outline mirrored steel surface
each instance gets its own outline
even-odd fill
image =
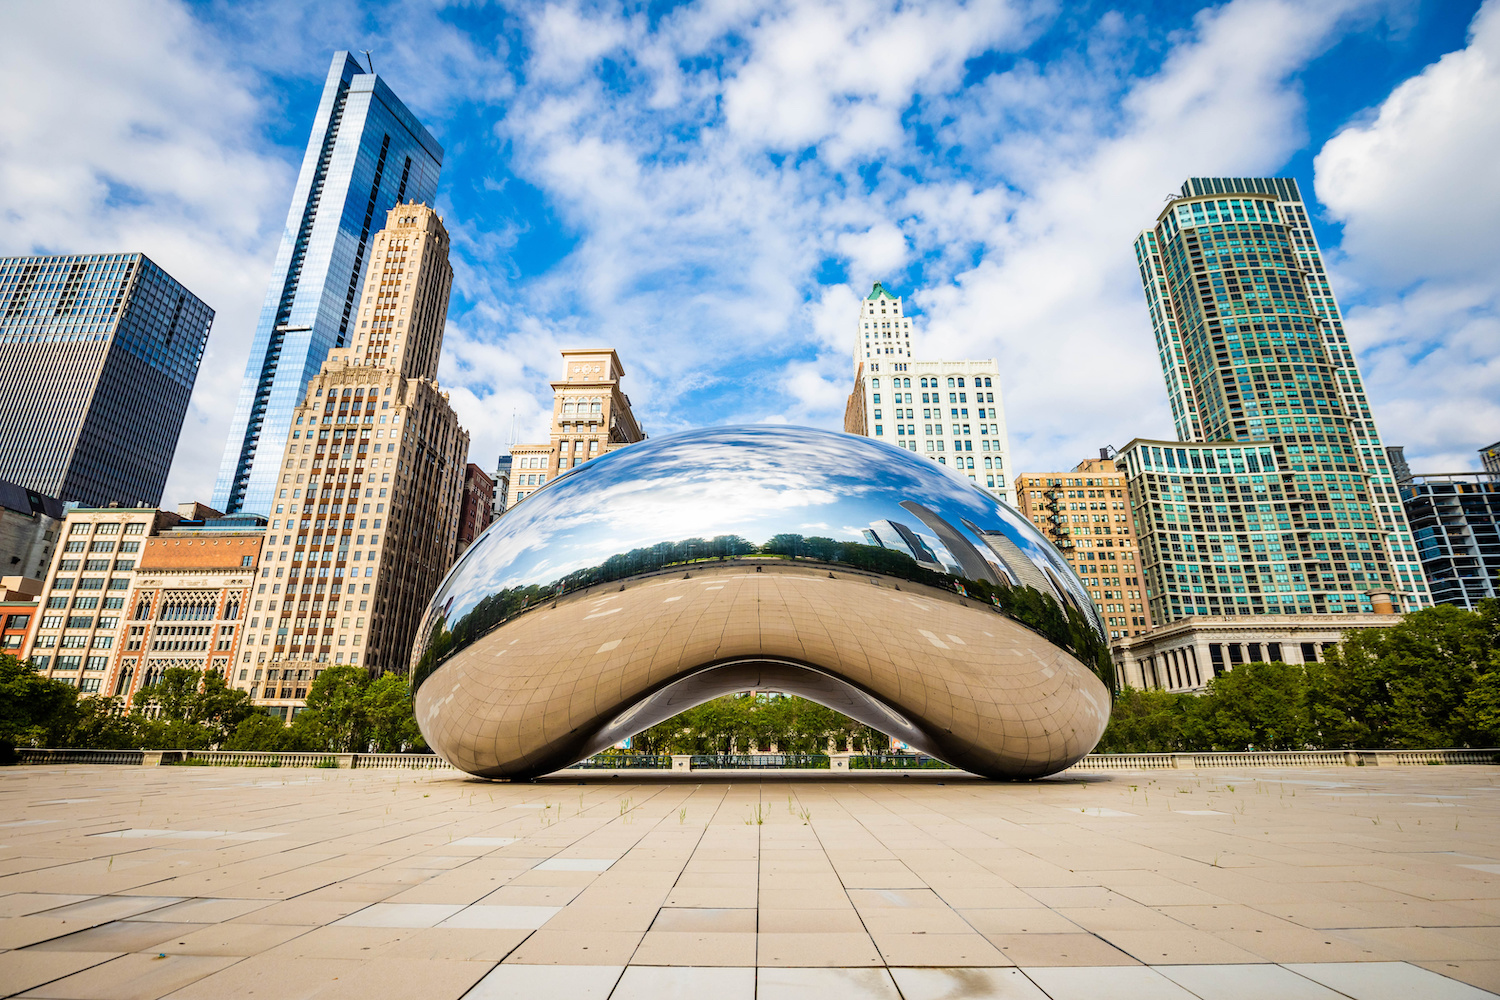
[[[806,696],[958,766],[996,778],[1032,777],[1060,770],[1091,751],[1107,723],[1113,686],[1106,640],[1097,610],[1068,564],[1022,516],[930,459],[870,439],[804,428],[754,426],[711,428],[643,442],[599,457],[557,478],[509,511],[470,547],[439,588],[423,621],[411,666],[418,722],[431,747],[465,772],[491,777],[530,777],[563,767],[714,696],[757,688]]]

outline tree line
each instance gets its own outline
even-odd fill
[[[1096,753],[1334,749],[1417,749],[1500,746],[1500,601],[1486,599],[1475,613],[1446,604],[1413,612],[1392,628],[1349,631],[1322,663],[1290,664],[1280,662],[1243,664],[1211,679],[1203,695],[1127,689],[1116,698],[1110,723]]]
[[[1111,720],[1096,753],[1333,749],[1407,749],[1500,746],[1500,601],[1486,600],[1473,613],[1447,604],[1412,612],[1392,628],[1350,631],[1320,664],[1256,663],[1241,665],[1211,679],[1202,694],[1126,689],[1116,696]],[[405,679],[390,673],[373,679],[362,668],[346,666],[325,669],[309,690],[305,708],[289,725],[250,704],[247,693],[230,688],[218,674],[173,668],[135,697],[136,709],[124,714],[115,699],[80,695],[75,687],[46,677],[13,656],[0,654],[0,758],[15,746],[335,752],[428,752],[413,715],[411,691]],[[757,752],[823,753],[831,747],[867,753],[885,751],[889,741],[879,732],[805,698],[759,693],[718,697],[635,735],[630,750],[648,754]]]
[[[410,689],[403,678],[389,673],[372,679],[363,668],[346,666],[327,669],[310,686],[305,707],[289,724],[250,703],[247,692],[230,688],[218,673],[179,668],[165,669],[159,681],[138,691],[128,714],[113,697],[82,696],[74,686],[40,675],[30,663],[0,654],[0,760],[13,759],[15,746],[104,749],[206,749],[323,752],[426,752],[414,717]]]
[[[718,754],[767,752],[820,754],[835,750],[868,753],[886,752],[890,743],[885,735],[815,702],[797,696],[762,693],[727,695],[701,704],[632,737],[630,751],[649,754]]]

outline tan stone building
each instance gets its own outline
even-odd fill
[[[1293,664],[1322,662],[1329,647],[1338,643],[1347,631],[1368,628],[1389,628],[1403,621],[1398,614],[1363,613],[1335,615],[1319,614],[1279,614],[1198,616],[1182,619],[1111,644],[1119,685],[1135,688],[1193,692],[1203,690],[1210,679],[1244,663],[1280,661]]]
[[[166,669],[177,667],[217,674],[232,682],[266,527],[266,517],[255,515],[220,516],[218,512],[194,503],[179,508],[179,514],[192,515],[144,540],[132,590],[127,598],[121,639],[104,693],[123,698],[128,705],[142,687],[156,683]]]
[[[361,665],[373,673],[406,670],[418,618],[453,558],[469,439],[436,379],[452,276],[448,235],[435,211],[423,205],[402,204],[390,211],[386,228],[377,235],[353,343],[331,352],[294,414],[253,604],[240,666],[250,674],[234,684],[255,692],[257,702],[288,719],[303,705],[307,689],[322,670],[337,664]]]
[[[1084,582],[1104,618],[1112,641],[1137,635],[1150,629],[1152,623],[1142,584],[1141,555],[1130,514],[1126,478],[1110,458],[1084,460],[1070,472],[1022,473],[1015,480],[1019,510],[1056,545]]]
[[[614,449],[646,438],[633,413],[629,399],[619,386],[626,372],[613,349],[563,350],[564,378],[551,383],[554,390],[554,409],[549,443],[512,445],[512,466],[507,509],[563,471]]]
[[[85,693],[112,693],[116,685],[112,669],[120,648],[125,610],[145,542],[181,518],[154,508],[100,508],[75,508],[66,512],[56,551],[41,591],[36,623],[22,649],[22,658],[31,658],[44,675],[75,686]]]

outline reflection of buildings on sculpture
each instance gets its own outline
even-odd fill
[[[876,444],[867,437],[792,427],[714,427],[647,441],[583,465],[511,510],[486,532],[483,553],[462,560],[433,597],[411,668],[416,717],[431,746],[461,769],[485,776],[529,777],[566,765],[716,696],[751,689],[805,696],[926,753],[992,777],[1036,776],[1064,768],[1092,748],[1107,721],[1112,674],[1103,629],[1080,582],[1034,528],[984,490],[971,489],[922,456]],[[649,478],[654,486],[648,509],[629,486]]]
[[[511,449],[510,484],[505,510],[561,473],[600,455],[646,438],[634,416],[628,396],[619,388],[626,371],[613,349],[564,350],[564,379],[552,382],[554,402],[549,443],[513,445]]]
[[[1346,631],[1371,628],[1387,628],[1400,623],[1401,615],[1361,613],[1337,615],[1264,614],[1252,616],[1192,616],[1118,642],[1112,648],[1120,685],[1141,689],[1159,689],[1175,691],[1202,691],[1210,679],[1244,663],[1279,661],[1292,664],[1321,662],[1328,648],[1338,643]]]
[[[903,303],[877,283],[862,304],[854,352],[855,384],[846,406],[845,431],[874,438],[920,454],[960,473],[1006,503],[1014,504],[1015,493],[1008,479],[1008,442],[998,368],[996,361],[916,361],[911,346],[911,320],[903,315]]]
[[[1020,512],[1051,540],[1082,579],[1105,620],[1111,640],[1138,635],[1150,628],[1151,618],[1144,596],[1141,566],[1128,500],[1126,478],[1110,457],[1082,461],[1071,472],[1021,473],[1014,478]]]
[[[405,668],[419,614],[454,558],[469,439],[436,379],[452,278],[448,234],[437,214],[425,205],[397,204],[376,238],[353,338],[328,356],[293,415],[243,655],[239,660],[258,703],[287,718],[299,711],[311,682],[329,665],[358,665],[371,671]]]

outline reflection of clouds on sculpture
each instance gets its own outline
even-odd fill
[[[922,568],[950,576],[1032,587],[1078,609],[1102,635],[1102,621],[1070,566],[1023,517],[953,472],[927,458],[866,438],[803,428],[756,426],[704,429],[638,443],[572,468],[511,509],[480,538],[444,581],[433,603],[452,624],[488,595],[528,587],[545,588],[618,555],[663,543],[737,535],[756,547],[783,533],[807,534],[812,530],[910,555]]]
[[[479,539],[439,587],[421,628],[411,664],[418,721],[432,746],[466,771],[493,776],[529,776],[566,764],[715,695],[758,686],[802,694],[979,773],[1015,777],[1050,773],[1089,751],[1107,721],[1113,674],[1101,619],[1073,570],[1026,520],[962,477],[926,458],[867,438],[806,429],[766,426],[707,429],[634,444],[569,470],[510,510]]]

